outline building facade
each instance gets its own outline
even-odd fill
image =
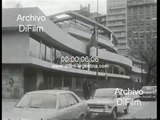
[[[111,0],[107,0],[107,17],[106,22],[107,20],[107,26],[116,34],[118,39],[119,45],[118,49],[121,51],[122,49],[122,55],[127,55],[127,54],[130,50],[132,51],[136,51],[139,49],[137,44],[138,40],[139,39],[140,39],[138,44],[141,44],[141,47],[146,50],[151,48],[151,44],[150,46],[151,41],[151,37],[146,38],[147,36],[147,34],[152,34],[153,39],[157,39],[157,0]],[[121,29],[121,31],[117,31],[120,29]],[[115,32],[114,30],[115,28]]]
[[[91,20],[75,12],[66,12],[46,17],[43,13],[40,9],[36,8],[11,8],[9,9],[3,9],[2,12],[2,80],[2,94],[3,98],[19,98],[25,93],[29,91],[43,89],[69,89],[74,91],[81,96],[82,92],[82,86],[83,82],[87,79],[92,83],[97,82],[100,87],[113,87],[128,88],[132,88],[133,83],[130,78],[130,75],[132,71],[132,61],[124,56],[118,54],[117,50],[115,49],[115,45],[112,41],[117,41],[115,34],[109,29],[98,23],[98,40],[97,45],[98,51],[98,55],[97,57],[95,45],[88,47],[94,38],[94,28],[97,27],[97,22]],[[81,67],[84,65],[95,65],[98,63],[84,61],[72,62],[67,59],[73,57],[77,57],[81,58],[86,57],[90,58],[93,57],[99,58],[98,65],[104,65],[108,67],[102,67],[98,69],[93,67]],[[16,21],[19,14],[22,16],[29,16],[33,15],[40,16],[45,16],[45,21]],[[19,25],[27,25],[42,26],[44,31],[38,32],[31,29],[26,32],[19,32]],[[68,60],[67,63],[62,61],[62,57],[64,57]],[[71,65],[71,67],[63,67],[69,62]],[[76,66],[77,64],[82,66],[78,67]],[[98,81],[97,81],[96,77],[98,75]]]
[[[155,0],[128,0],[127,3],[127,20],[128,42],[128,46],[133,50],[131,51],[135,51],[139,50],[139,45],[136,44],[140,44],[142,49],[146,50],[151,50],[153,40],[154,38],[156,42],[157,36],[157,1]]]
[[[107,0],[107,20],[106,18],[107,23],[107,27],[112,30],[115,34],[118,40],[118,44],[117,48],[120,54],[125,55],[126,57],[128,48],[127,43],[127,1],[125,0]]]

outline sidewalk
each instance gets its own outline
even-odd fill
[[[19,99],[2,99],[2,112],[7,111],[14,107],[14,106],[17,102]]]

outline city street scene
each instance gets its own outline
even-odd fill
[[[157,120],[157,0],[33,0],[2,0],[2,119],[5,120],[115,120],[129,120]]]

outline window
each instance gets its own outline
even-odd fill
[[[42,42],[41,44],[41,59],[44,60],[45,60],[45,46]]]
[[[56,56],[55,63],[60,64],[62,62],[60,61],[61,55],[61,51],[60,51],[56,49]]]
[[[51,49],[50,48],[46,46],[46,61],[51,61]]]
[[[77,104],[79,102],[75,97],[74,95],[70,94],[66,94],[66,96],[70,106]]]
[[[82,82],[83,78],[78,76],[76,79],[76,89],[82,89]]]
[[[22,98],[16,106],[16,107],[31,108],[46,109],[55,109],[56,107],[57,100],[57,96],[56,95],[44,94],[39,93],[41,94],[34,93],[36,94],[32,93],[34,94],[28,94],[23,97]]]
[[[34,57],[39,58],[40,47],[40,43],[32,38],[30,38],[29,43],[30,48],[29,51],[30,56]]]
[[[54,63],[55,59],[55,48],[51,48],[51,62]]]
[[[64,94],[63,94],[59,96],[59,106],[60,110],[62,108],[68,107],[68,103],[66,98]]]
[[[118,67],[114,66],[114,74],[119,74],[119,70]]]

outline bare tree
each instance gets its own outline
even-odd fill
[[[147,32],[145,32],[143,36],[142,35],[143,39],[141,38],[140,33],[140,26],[138,25],[136,30],[137,32],[135,33],[131,31],[128,32],[131,34],[132,34],[131,40],[135,43],[134,44],[137,48],[136,50],[131,48],[130,55],[135,57],[146,63],[147,74],[146,79],[146,85],[152,82],[152,83],[156,83],[157,69],[157,40],[156,35],[154,30],[153,32],[153,27],[151,26],[147,28],[149,28]],[[148,48],[146,48],[142,42],[148,42],[145,44],[148,44]],[[139,20],[138,22],[140,22]]]

